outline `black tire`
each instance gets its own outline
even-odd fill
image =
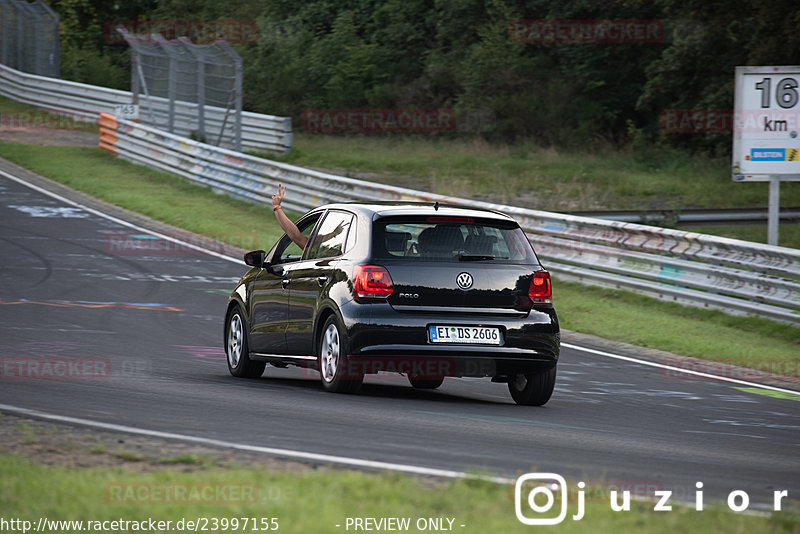
[[[230,313],[226,322],[225,335],[225,343],[226,359],[229,371],[234,377],[249,378],[256,378],[261,376],[264,371],[266,364],[263,362],[258,362],[254,361],[249,358],[249,347],[247,342],[246,323],[242,313],[237,306]]]
[[[515,402],[520,405],[541,406],[547,403],[551,396],[554,389],[556,378],[556,368],[555,366],[549,370],[540,373],[520,374],[511,377],[508,386],[511,395]]]
[[[433,377],[418,375],[409,374],[408,379],[412,387],[416,389],[435,389],[441,386],[444,380],[444,376],[439,376]]]
[[[337,321],[336,317],[332,315],[326,321],[321,331],[321,335],[318,341],[318,360],[320,376],[324,389],[330,392],[341,393],[355,393],[362,385],[364,376],[363,369],[359,369],[348,359],[348,345],[346,336]]]

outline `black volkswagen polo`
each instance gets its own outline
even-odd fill
[[[512,397],[520,405],[543,405],[549,400],[555,384],[560,338],[549,273],[543,268],[523,231],[512,218],[497,212],[427,204],[342,204],[325,205],[309,212],[295,224],[310,240],[303,251],[285,235],[266,253],[261,250],[246,253],[244,262],[251,267],[231,293],[225,318],[224,341],[230,373],[238,377],[259,377],[268,363],[278,367],[294,365],[318,369],[325,389],[335,392],[355,392],[366,374],[389,372],[405,374],[413,387],[432,389],[441,385],[445,377],[490,377],[495,382],[507,383]]]

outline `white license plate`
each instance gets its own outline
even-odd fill
[[[456,326],[434,325],[429,325],[429,338],[432,343],[451,343],[500,345],[502,342],[499,328],[491,327]]]

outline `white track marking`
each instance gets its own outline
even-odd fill
[[[189,435],[145,429],[123,425],[99,422],[87,419],[65,416],[4,404],[0,404],[0,412],[4,412],[62,423],[80,425],[98,429],[171,440],[175,440],[211,446],[272,455],[302,460],[338,464],[361,468],[394,471],[417,475],[457,479],[477,479],[502,484],[513,484],[516,479],[500,477],[475,475],[463,472],[417,466],[306,452],[287,449],[250,445]]]
[[[28,182],[7,172],[0,170],[0,175],[60,201],[116,223],[120,225],[140,231],[160,238],[210,255],[225,260],[240,264],[243,264],[243,260],[235,258],[183,241],[179,239],[150,230],[102,212],[79,203],[35,185]]]
[[[768,385],[751,382],[692,370],[664,364],[639,359],[575,345],[567,343],[561,343],[561,347],[584,352],[610,358],[658,368],[696,376],[706,378],[764,389],[790,394],[800,395],[800,392]]]

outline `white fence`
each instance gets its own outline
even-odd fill
[[[81,120],[96,122],[99,112],[114,113],[116,105],[132,103],[132,93],[80,83],[28,74],[0,65],[0,94],[18,101],[59,112],[67,113]],[[245,111],[242,115],[242,146],[244,150],[260,152],[268,151],[282,153],[290,150],[293,142],[291,118],[259,114]],[[175,128],[178,135],[187,136],[198,130],[197,117],[197,104],[177,101],[175,111]],[[140,96],[141,116],[166,124],[169,113],[169,99]],[[224,132],[222,140],[235,138],[232,130],[234,121],[225,122],[225,109],[216,107],[206,107],[205,121],[207,125],[207,131]],[[216,138],[208,141],[216,143]]]
[[[729,313],[755,315],[800,325],[800,251],[796,250],[668,229],[544,212],[438,195],[338,176],[258,158],[193,141],[135,123],[104,116],[101,120],[101,146],[128,160],[183,176],[192,181],[249,201],[268,204],[279,183],[288,184],[285,206],[302,211],[327,202],[388,200],[435,202],[497,210],[513,215],[527,232],[546,267],[560,278],[596,285],[629,290],[688,305],[721,309]]]

